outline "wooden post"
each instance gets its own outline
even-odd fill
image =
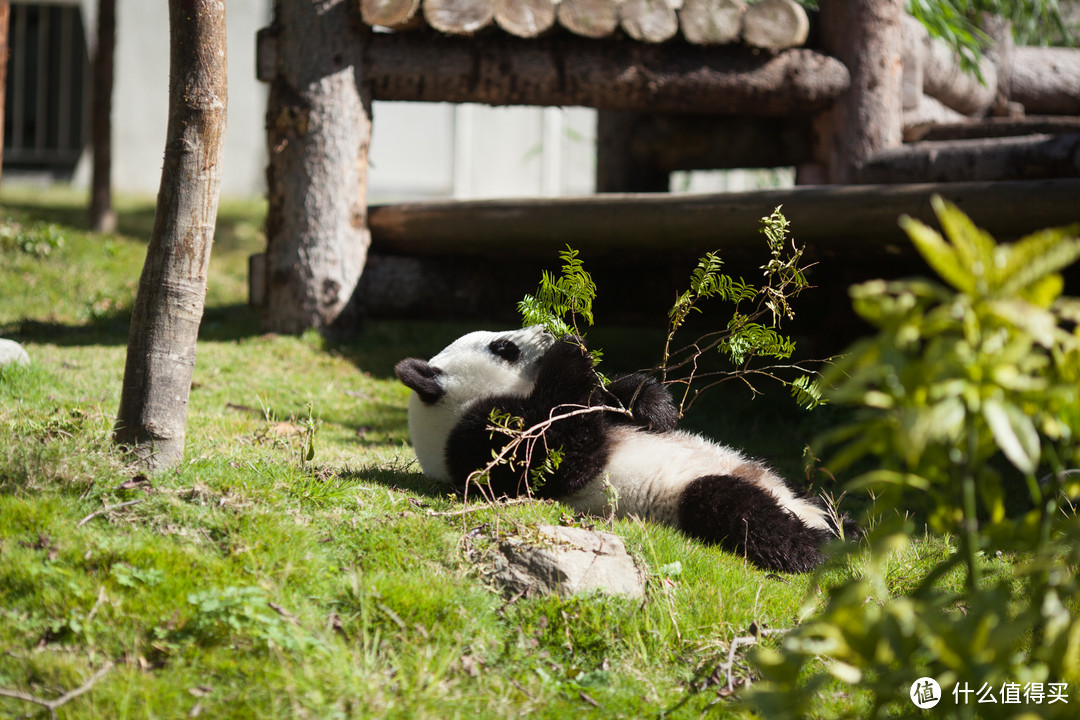
[[[844,62],[850,74],[850,90],[836,101],[831,109],[818,118],[819,142],[817,158],[826,165],[828,182],[844,184],[858,182],[858,171],[862,164],[877,151],[900,146],[902,139],[902,73],[903,37],[901,22],[903,15],[903,0],[820,0],[820,32],[825,51]]]
[[[276,0],[273,26],[259,35],[259,73],[271,82],[267,114],[269,164],[267,173],[269,204],[267,221],[266,292],[262,320],[265,331],[298,334],[308,328],[350,327],[353,317],[353,294],[366,260],[370,237],[367,227],[366,186],[371,124],[371,97],[364,79],[363,56],[370,31],[362,24],[357,0]]]
[[[120,405],[114,436],[116,443],[131,449],[136,459],[148,469],[162,469],[177,464],[183,456],[188,401],[195,360],[197,335],[204,308],[208,266],[215,227],[221,180],[221,157],[226,121],[227,81],[225,9],[221,0],[169,0],[170,34],[169,114],[163,167],[154,223],[132,315]]]

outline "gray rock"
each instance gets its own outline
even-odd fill
[[[503,538],[486,559],[489,578],[511,595],[540,593],[566,596],[581,592],[597,591],[635,598],[644,597],[645,575],[632,556],[627,552],[622,539],[616,535],[579,528],[542,525],[521,534]]]
[[[0,367],[10,364],[20,364],[24,365],[29,364],[30,359],[24,348],[17,342],[11,340],[0,338]]]

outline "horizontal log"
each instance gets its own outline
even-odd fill
[[[1020,118],[996,117],[956,122],[927,124],[905,128],[905,142],[968,139],[1021,136],[1035,134],[1049,134],[1080,133],[1080,116],[1028,116]]]
[[[868,183],[951,182],[1035,179],[1046,178],[1074,178],[1080,176],[1080,134],[1063,134],[1059,135],[1034,135],[1021,137],[913,143],[879,152],[857,171],[857,182]]]
[[[1038,229],[1080,221],[1080,179],[1010,182],[856,186],[821,186],[706,195],[628,194],[549,199],[411,203],[370,207],[369,216],[373,252],[413,256],[464,255],[482,256],[551,257],[568,244],[587,256],[669,255],[675,253],[694,255],[719,248],[726,254],[760,256],[762,241],[758,220],[781,204],[796,240],[814,249],[817,256],[887,255],[892,247],[910,248],[896,221],[903,213],[933,223],[930,195],[938,193],[957,204],[979,224],[1000,239],[1014,238]]]
[[[1014,61],[1010,86],[1010,98],[1023,104],[1027,114],[1080,115],[1080,49],[1053,47],[1017,47],[1014,51]]]
[[[582,106],[608,110],[772,116],[811,112],[825,107],[849,86],[849,73],[837,59],[806,49],[794,49],[771,55],[734,47],[707,48],[677,43],[653,45],[562,36],[529,40],[492,34],[468,39],[419,33],[373,33],[367,41],[367,73],[374,100],[445,102],[474,102],[492,105]]]

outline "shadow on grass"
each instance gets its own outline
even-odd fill
[[[446,484],[430,479],[420,471],[419,465],[408,467],[343,468],[336,473],[337,477],[343,481],[358,483],[364,482],[373,483],[396,490],[411,492],[425,497],[442,498],[453,493]]]
[[[0,326],[0,335],[20,342],[45,343],[61,346],[127,345],[132,309],[124,307],[99,314],[81,324],[43,321],[32,319],[11,322]],[[203,341],[224,342],[262,335],[258,311],[243,303],[226,305],[206,308],[200,327],[199,339]]]

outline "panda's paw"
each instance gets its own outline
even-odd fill
[[[565,336],[558,341],[547,351],[540,364],[537,380],[532,396],[534,401],[551,405],[566,403],[586,403],[593,391],[599,384],[599,380],[594,369],[592,360],[580,338],[573,336]]]
[[[621,406],[631,411],[630,422],[643,427],[652,432],[666,432],[674,429],[679,419],[679,413],[670,393],[665,386],[654,378],[643,373],[635,373],[614,379],[606,388],[616,399]]]

